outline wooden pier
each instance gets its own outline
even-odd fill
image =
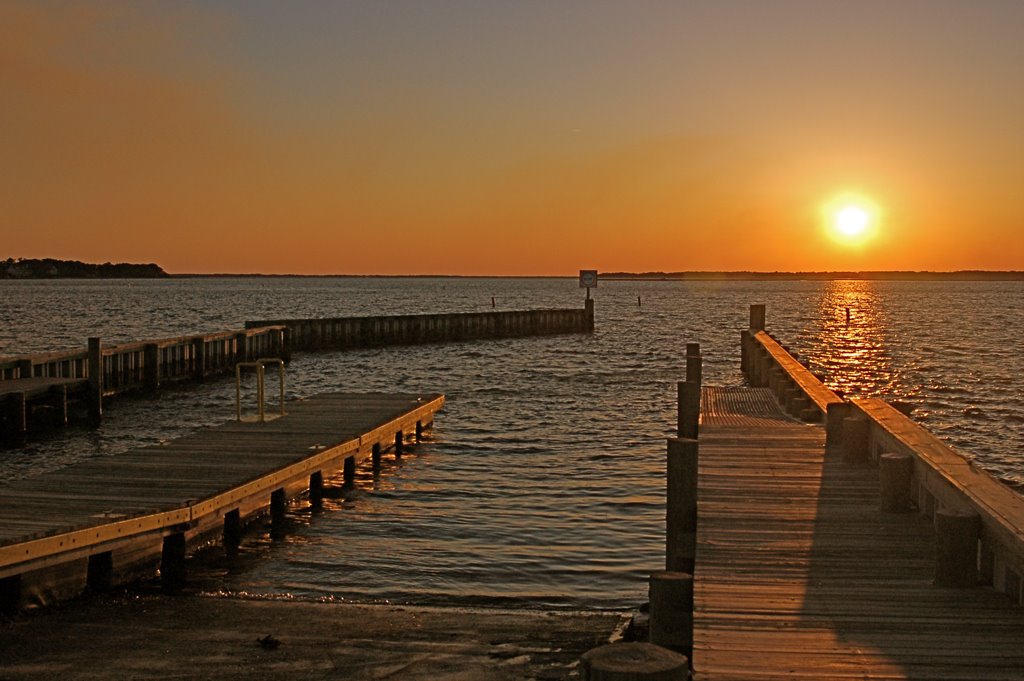
[[[846,463],[838,447],[826,453],[824,427],[801,423],[782,411],[769,388],[704,388],[700,437],[697,542],[694,578],[693,661],[698,681],[747,681],[753,679],[965,679],[1012,679],[1024,677],[1024,609],[991,587],[943,588],[935,585],[936,537],[932,519],[923,513],[885,513],[880,510],[879,470],[871,465]]]
[[[444,403],[444,395],[341,394],[322,395],[286,403],[286,415],[264,422],[228,422],[164,444],[92,460],[0,487],[0,608],[11,610],[72,596],[88,588],[98,590],[142,576],[153,575],[158,564],[164,582],[172,587],[181,581],[184,558],[190,546],[220,536],[228,544],[235,543],[246,520],[263,513],[280,514],[288,500],[307,493],[311,504],[319,504],[325,479],[340,472],[344,482],[351,482],[357,462],[370,457],[376,465],[383,451],[392,450],[399,457],[406,442],[417,441]]]
[[[245,328],[282,327],[287,328],[292,349],[309,351],[326,350],[340,350],[381,346],[463,341],[574,333],[588,333],[594,331],[594,300],[588,297],[583,308],[565,309],[508,310],[468,313],[403,315],[246,321]]]
[[[766,330],[764,306],[751,307],[751,325],[742,334],[741,364],[751,387],[699,387],[699,355],[687,354],[687,381],[679,386],[679,436],[667,442],[666,569],[650,574],[650,641],[630,651],[609,646],[599,654],[645,656],[653,663],[669,649],[679,654],[663,662],[670,675],[635,678],[687,678],[687,657],[697,681],[896,679],[988,680],[1024,678],[1024,500],[913,421],[904,411],[877,398],[847,400],[831,390]]]

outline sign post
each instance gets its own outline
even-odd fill
[[[596,288],[598,284],[597,270],[579,270],[579,284],[580,288],[585,288],[587,293],[587,300],[590,300],[590,288],[592,287]]]

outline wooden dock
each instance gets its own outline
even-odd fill
[[[404,443],[417,440],[444,402],[443,395],[328,394],[286,403],[287,415],[265,422],[228,422],[164,444],[100,458],[0,487],[0,604],[9,610],[76,594],[88,587],[99,589],[143,575],[152,575],[158,562],[164,581],[178,579],[188,546],[220,535],[230,544],[248,518],[263,512],[280,513],[287,500],[308,492],[311,503],[318,503],[325,479],[339,472],[350,482],[359,461],[370,456],[378,464],[381,452],[392,449],[400,456]]]
[[[1024,611],[1005,595],[989,587],[945,588],[934,586],[936,541],[932,519],[920,513],[882,513],[879,509],[879,472],[875,466],[845,462],[839,450],[825,452],[825,428],[800,422],[782,412],[769,388],[704,388],[700,442],[697,539],[694,587],[694,679],[706,681],[748,681],[754,679],[987,679],[1024,679]]]

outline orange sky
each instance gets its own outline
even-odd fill
[[[1024,3],[1004,2],[561,2],[129,3],[4,2],[0,2],[0,256],[159,263],[169,272],[572,274],[578,269],[628,270],[1024,269],[1024,124]],[[875,238],[857,247],[839,245],[826,234],[819,207],[844,190],[869,196],[882,210]]]

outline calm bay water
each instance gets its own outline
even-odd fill
[[[279,539],[256,531],[239,562],[205,561],[203,587],[213,593],[347,600],[592,608],[632,606],[646,597],[646,574],[662,565],[664,439],[674,427],[675,382],[682,379],[685,342],[701,342],[706,384],[739,384],[739,330],[746,326],[749,303],[768,304],[768,328],[846,394],[875,395],[914,403],[915,419],[1002,479],[1024,483],[1024,366],[1015,337],[1024,284],[1016,282],[602,282],[596,293],[597,331],[593,334],[378,349],[344,353],[299,354],[287,370],[290,397],[329,391],[440,391],[449,398],[429,441],[376,477],[361,469],[355,490],[328,500],[324,514],[294,509],[291,532]],[[90,334],[114,342],[240,327],[245,319],[490,310],[493,295],[499,309],[582,306],[583,293],[568,279],[381,279],[234,278],[91,282],[77,281],[0,282],[0,356],[82,347]],[[27,477],[79,461],[169,439],[234,416],[233,378],[113,403],[98,430],[78,429],[0,453],[0,481]]]

